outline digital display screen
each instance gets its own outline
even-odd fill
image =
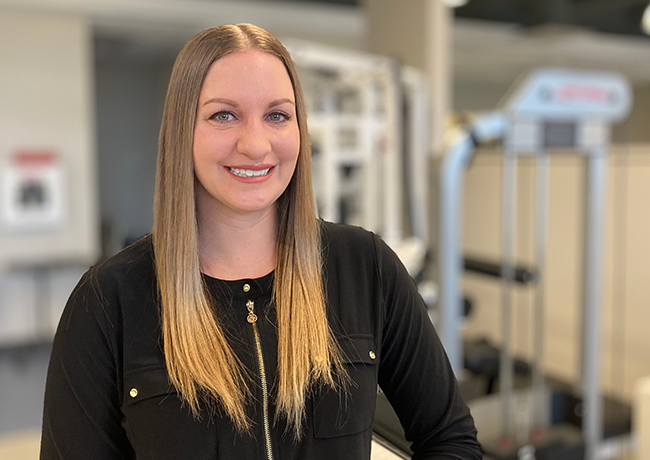
[[[543,125],[543,144],[545,148],[572,148],[576,146],[577,139],[576,132],[576,124],[568,122],[564,123],[560,122],[548,122]]]

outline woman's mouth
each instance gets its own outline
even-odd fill
[[[262,170],[239,169],[235,168],[227,167],[230,172],[237,176],[242,177],[255,177],[264,176],[268,174],[271,168],[261,169]]]

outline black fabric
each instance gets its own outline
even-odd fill
[[[247,409],[255,424],[250,434],[237,434],[227,418],[206,413],[198,420],[192,417],[168,381],[163,358],[151,239],[147,236],[104,263],[91,269],[77,285],[66,307],[55,338],[46,387],[41,460],[119,460],[126,459],[153,460],[266,459],[262,422],[261,389],[252,327],[247,321],[246,301],[254,300],[269,386],[273,395],[277,344],[276,316],[271,303],[273,273],[256,280],[222,281],[204,276],[219,316],[236,353],[252,376],[254,397]],[[325,282],[330,323],[345,355],[347,369],[354,382],[347,393],[340,394],[322,387],[313,390],[307,402],[305,434],[296,442],[281,419],[271,426],[274,459],[284,460],[369,460],[376,390],[378,383],[396,410],[417,459],[481,459],[481,455],[472,418],[459,393],[451,368],[414,284],[395,254],[375,235],[358,228],[324,223],[322,237]],[[271,395],[270,416],[273,421],[275,404]],[[243,284],[249,284],[250,290],[244,293]]]

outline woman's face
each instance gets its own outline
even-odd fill
[[[255,50],[226,55],[215,62],[208,71],[199,98],[193,145],[194,172],[197,180],[196,196],[200,214],[209,213],[217,216],[228,216],[262,214],[272,209],[276,201],[287,187],[295,169],[300,147],[300,136],[296,116],[294,91],[288,74],[282,62],[270,54]]]

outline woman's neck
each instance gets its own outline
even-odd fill
[[[259,278],[269,273],[276,268],[277,218],[276,208],[273,206],[260,215],[240,215],[220,216],[213,214],[199,215],[199,255],[202,272],[214,278],[226,280],[234,280],[246,278]]]

